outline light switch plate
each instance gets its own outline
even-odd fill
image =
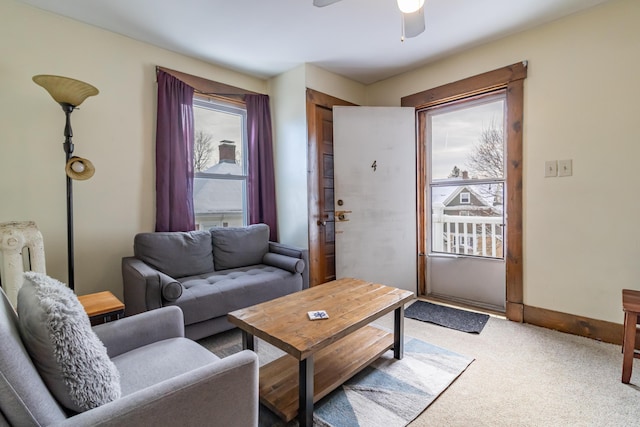
[[[545,164],[545,177],[556,177],[557,175],[558,170],[557,165],[558,167],[557,161],[553,160],[554,161],[546,161]]]
[[[572,161],[573,160],[570,159],[566,160],[559,160],[558,163],[558,175],[559,177],[572,176]]]

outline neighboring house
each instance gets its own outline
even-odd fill
[[[434,187],[432,191],[432,203],[442,205],[444,213],[448,215],[469,216],[494,216],[502,214],[502,196],[500,190],[497,185],[485,184],[480,185],[447,186],[439,187]]]
[[[495,184],[467,184],[459,186],[432,186],[432,201],[433,251],[440,252],[496,257],[500,258],[503,254],[503,248],[502,228],[503,218],[502,187]],[[436,237],[442,235],[442,240]]]
[[[212,227],[230,227],[243,225],[243,201],[244,181],[237,179],[225,179],[224,176],[233,177],[243,176],[242,166],[235,161],[235,144],[230,141],[222,141],[219,146],[220,158],[218,163],[203,171],[204,174],[213,174],[216,178],[195,177],[194,181],[193,198],[197,229],[208,229]]]

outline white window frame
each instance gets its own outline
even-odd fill
[[[242,175],[218,174],[202,172],[194,172],[194,178],[209,179],[237,180],[242,182],[242,214],[244,227],[248,224],[248,192],[247,188],[248,176],[248,147],[247,124],[247,115],[246,108],[241,107],[230,102],[228,103],[215,99],[205,99],[198,97],[194,97],[193,102],[194,108],[203,108],[241,116],[242,120],[241,131],[241,137],[242,141],[240,141],[242,157],[241,163],[242,167]],[[198,222],[196,215],[196,224]]]
[[[459,198],[461,204],[470,204],[471,202],[471,197],[470,192],[462,192],[458,195],[460,196],[460,200]],[[464,200],[466,197],[466,201]]]

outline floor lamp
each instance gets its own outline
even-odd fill
[[[87,97],[96,95],[100,92],[92,85],[70,78],[51,75],[35,75],[32,80],[37,84],[43,87],[62,108],[65,114],[66,120],[64,131],[65,140],[63,146],[66,156],[66,162],[65,169],[66,173],[67,225],[68,271],[68,284],[71,290],[75,290],[74,275],[74,251],[73,228],[73,208],[72,179],[84,180],[91,178],[95,172],[95,168],[89,160],[72,155],[74,148],[72,141],[73,136],[70,119],[71,114]]]

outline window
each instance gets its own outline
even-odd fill
[[[492,93],[441,105],[426,110],[426,123],[427,149],[431,151],[429,158],[431,206],[431,254],[454,253],[489,258],[503,258],[502,241],[502,227],[504,223],[503,190],[506,179],[504,172],[504,139],[506,100],[506,91],[500,90]],[[455,207],[458,200],[458,216],[464,216],[469,219],[463,222],[445,210],[447,206]],[[454,246],[448,246],[442,234],[445,228],[453,238]],[[462,186],[458,184],[461,180],[466,183]]]
[[[239,104],[207,99],[194,98],[194,167],[195,175],[193,192],[196,229],[208,229],[212,227],[242,226],[247,224],[247,179],[248,171],[246,125],[246,109]]]

